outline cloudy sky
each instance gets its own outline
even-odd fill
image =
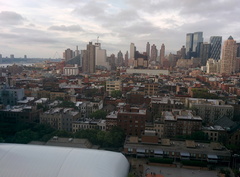
[[[156,43],[158,50],[163,42],[166,47],[166,51],[174,53],[182,47],[185,43],[186,33],[198,31],[203,31],[204,41],[208,42],[210,36],[223,36],[223,40],[227,39],[230,34],[234,39],[240,42],[240,9],[239,0],[137,0],[20,0],[0,0],[0,52],[4,57],[13,54],[17,57],[22,57],[26,54],[29,57],[46,58],[55,58],[62,57],[62,52],[67,48],[75,49],[76,44],[81,49],[85,49],[86,45],[89,41],[96,42],[98,36],[103,48],[107,50],[108,56],[112,53],[116,54],[120,50],[124,53],[128,50],[131,42],[135,43],[137,49],[141,52],[145,51],[148,40],[151,45]]]

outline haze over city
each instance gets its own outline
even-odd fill
[[[55,0],[44,0],[40,1],[32,0],[13,0],[9,1],[0,1],[0,21],[1,29],[0,52],[4,57],[13,54],[17,57],[22,57],[26,54],[29,57],[38,57],[47,58],[62,57],[62,52],[67,48],[75,48],[76,44],[81,49],[85,49],[86,45],[89,41],[96,42],[98,35],[103,48],[107,50],[107,55],[116,54],[120,49],[124,53],[128,50],[131,42],[135,43],[137,49],[141,52],[146,51],[146,43],[157,44],[158,50],[163,42],[166,47],[166,53],[172,52],[174,53],[182,47],[186,42],[186,33],[197,31],[203,31],[204,41],[208,42],[210,36],[222,36],[225,41],[231,34],[236,41],[240,40],[239,30],[240,24],[238,18],[240,14],[240,8],[237,0],[204,0],[200,1],[194,0],[171,0],[167,1],[159,0],[152,0],[148,1],[138,0],[133,0],[129,1],[123,0],[119,1],[107,0],[86,0],[82,1],[66,0],[59,1]]]

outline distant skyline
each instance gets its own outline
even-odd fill
[[[74,0],[20,0],[11,0],[7,1],[0,1],[0,53],[4,57],[14,54],[16,58],[26,55],[30,58],[56,58],[61,57],[64,50],[68,48],[75,50],[77,44],[80,50],[85,49],[90,40],[95,43],[99,35],[99,41],[102,45],[102,49],[106,49],[108,57],[113,53],[116,55],[120,49],[124,53],[129,49],[130,43],[134,43],[138,51],[142,52],[146,51],[146,45],[148,41],[151,45],[155,44],[159,50],[163,42],[165,45],[167,55],[170,52],[174,53],[186,44],[186,34],[201,31],[203,32],[204,42],[209,42],[210,36],[222,36],[223,41],[227,40],[231,34],[236,42],[240,42],[240,23],[238,18],[240,14],[239,0],[204,0],[200,1],[196,0],[151,0],[147,1],[141,0],[84,0],[80,1]]]

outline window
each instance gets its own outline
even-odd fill
[[[128,152],[133,152],[133,149],[132,148],[128,148]]]

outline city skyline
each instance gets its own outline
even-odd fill
[[[22,1],[13,0],[0,2],[0,19],[1,31],[0,52],[3,57],[13,54],[17,58],[26,55],[30,58],[32,57],[49,58],[62,58],[62,51],[68,48],[74,49],[77,44],[80,50],[85,49],[85,46],[91,41],[94,43],[98,42],[102,44],[102,48],[107,49],[107,56],[110,56],[114,52],[115,56],[120,49],[124,53],[129,50],[129,44],[133,42],[139,52],[145,52],[147,41],[151,45],[155,44],[159,50],[162,43],[164,43],[166,50],[166,55],[170,52],[174,53],[186,44],[186,34],[196,31],[203,31],[204,42],[209,42],[210,36],[221,36],[224,42],[231,34],[237,42],[240,41],[240,36],[238,32],[240,25],[237,18],[240,14],[240,7],[237,6],[237,0],[202,1],[190,0],[179,1],[175,0],[165,1],[152,0],[147,3],[142,0],[121,1],[105,0],[98,1],[94,0],[77,2],[72,0],[64,0],[60,2],[55,0],[47,1],[24,0]]]

